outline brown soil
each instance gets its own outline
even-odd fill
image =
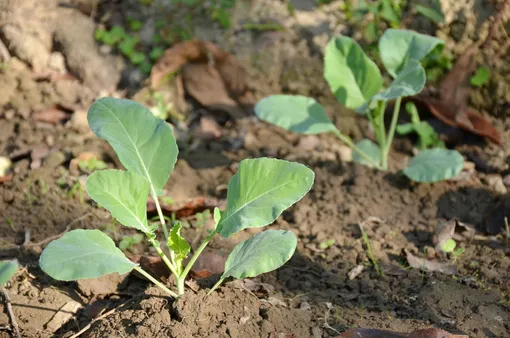
[[[253,278],[253,283],[230,280],[210,296],[205,294],[218,277],[189,281],[186,294],[178,300],[169,299],[157,288],[136,276],[108,276],[98,281],[73,283],[58,282],[45,275],[38,267],[38,256],[49,238],[60,234],[68,228],[101,228],[117,241],[132,232],[112,223],[106,212],[93,206],[82,187],[86,173],[70,169],[70,161],[84,151],[96,152],[111,167],[119,167],[118,160],[106,144],[84,130],[78,119],[55,124],[35,122],[32,113],[57,103],[76,104],[81,110],[89,105],[94,96],[77,82],[33,80],[26,68],[16,66],[15,71],[0,74],[0,89],[8,91],[10,99],[0,111],[0,155],[14,158],[14,179],[0,186],[0,259],[17,257],[22,267],[6,286],[23,337],[69,337],[87,327],[81,337],[333,337],[351,327],[366,327],[405,331],[434,326],[473,337],[510,337],[510,249],[502,233],[488,235],[486,226],[500,200],[508,205],[503,179],[508,173],[509,147],[498,148],[478,142],[457,147],[478,166],[476,171],[464,171],[458,180],[433,184],[414,184],[397,173],[410,158],[409,140],[397,140],[392,155],[393,170],[384,173],[341,160],[344,148],[331,136],[300,137],[266,125],[250,117],[226,124],[219,140],[198,141],[190,148],[183,149],[166,191],[176,202],[203,196],[223,200],[226,196],[225,185],[236,170],[237,163],[244,158],[266,156],[282,158],[307,164],[316,172],[315,184],[308,195],[288,211],[271,227],[292,230],[298,237],[298,248],[293,258],[277,271]],[[302,32],[279,33],[264,55],[252,59],[241,41],[236,46],[237,56],[251,65],[252,89],[259,96],[283,90],[318,97],[331,113],[339,111],[320,75],[320,58],[312,52],[320,48],[322,40],[299,38],[316,32],[312,28],[301,25]],[[433,233],[440,223],[454,218],[476,226],[475,237],[458,242],[467,251],[455,260],[441,256],[433,249]],[[453,276],[409,268],[404,249],[418,256],[457,264],[459,273]],[[370,134],[361,119],[344,114],[340,119],[339,127],[356,139]],[[215,238],[210,245],[211,249],[226,255],[234,245],[255,230],[227,239]],[[380,273],[374,268],[358,224],[375,216],[381,221],[364,224]],[[10,337],[8,316],[3,301],[0,305],[0,338]],[[199,239],[203,236],[191,219],[183,235],[189,239]],[[251,34],[246,45],[273,39],[275,35]],[[82,308],[75,314],[61,308],[74,302]],[[351,280],[347,275],[358,266],[364,267],[361,273]],[[153,254],[148,248],[140,245],[132,253]],[[55,316],[62,321],[52,330],[47,323]],[[506,117],[497,121],[506,130],[510,122]],[[509,133],[503,133],[503,143],[510,146]],[[320,244],[331,240],[333,244],[325,249]],[[109,315],[95,321],[102,314]]]

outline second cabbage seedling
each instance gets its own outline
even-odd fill
[[[369,58],[355,41],[345,36],[339,36],[332,39],[326,49],[324,63],[324,76],[338,101],[347,107],[365,115],[373,127],[377,144],[366,138],[355,144],[348,136],[341,133],[329,119],[324,109],[315,99],[297,95],[273,95],[260,100],[255,107],[255,112],[259,118],[294,132],[309,134],[332,133],[353,150],[353,160],[360,163],[382,170],[388,170],[388,157],[396,130],[402,98],[420,93],[424,87],[426,80],[425,70],[419,62],[437,46],[444,43],[439,39],[407,30],[387,29],[379,41],[379,50],[382,62],[393,80],[388,87],[383,88],[383,79],[376,63]],[[435,149],[421,151],[411,162],[409,167],[404,170],[404,174],[414,181],[425,182],[433,182],[455,177],[463,168],[463,157],[456,150]],[[386,108],[389,101],[395,101],[390,124],[387,130],[385,123]]]
[[[178,148],[170,126],[164,121],[153,116],[149,110],[136,102],[124,99],[102,98],[94,103],[87,114],[91,130],[97,135],[107,140],[114,149],[126,170],[102,170],[94,172],[87,178],[86,189],[91,198],[111,212],[112,216],[125,226],[135,228],[142,232],[177,280],[177,292],[172,291],[145,271],[137,264],[129,260],[108,236],[99,230],[73,230],[47,245],[40,258],[40,265],[43,271],[58,280],[67,281],[98,277],[115,272],[122,274],[135,270],[175,298],[184,293],[185,279],[197,259],[213,237],[217,235],[227,238],[247,228],[263,227],[275,221],[283,211],[302,198],[310,189],[314,180],[314,172],[303,165],[281,160],[265,158],[244,160],[240,162],[238,171],[228,183],[227,205],[225,210],[214,209],[214,228],[194,252],[188,264],[184,267],[184,261],[191,252],[191,247],[180,234],[181,224],[176,221],[169,231],[158,200],[177,160]],[[241,278],[251,277],[276,269],[288,261],[295,251],[297,240],[293,232],[281,230],[269,230],[258,233],[235,247],[226,261],[224,272],[211,292],[227,277]],[[146,205],[149,194],[154,199],[160,223],[151,224],[147,218]],[[164,243],[170,255],[165,254],[155,232],[161,225],[164,235]]]

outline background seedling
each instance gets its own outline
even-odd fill
[[[99,277],[114,272],[121,274],[136,270],[171,296],[178,297],[184,293],[184,281],[194,263],[213,237],[217,235],[227,238],[244,229],[262,227],[274,222],[283,211],[302,198],[311,189],[315,173],[303,165],[281,160],[265,158],[244,160],[240,162],[238,171],[228,183],[226,210],[214,209],[214,228],[194,252],[188,264],[184,267],[184,261],[191,252],[191,247],[180,234],[181,222],[175,221],[169,231],[158,200],[177,160],[178,148],[170,126],[162,120],[153,116],[149,110],[136,102],[124,99],[102,98],[94,103],[88,113],[89,126],[94,133],[109,142],[127,171],[115,170],[100,170],[93,173],[87,178],[86,189],[91,198],[110,211],[113,217],[121,224],[141,231],[177,280],[177,292],[172,291],[145,271],[137,264],[129,260],[108,236],[99,230],[73,230],[52,242],[45,248],[40,258],[41,269],[54,278],[65,281]],[[296,248],[297,240],[293,232],[281,230],[266,230],[237,245],[226,260],[224,272],[211,292],[228,277],[240,278],[251,277],[276,269],[290,259]],[[146,205],[149,194],[154,201],[164,235],[164,242],[170,254],[166,255],[162,249],[156,233],[160,225],[148,223]]]
[[[384,277],[384,273],[382,269],[379,265],[373,253],[371,245],[368,236],[366,232],[361,224],[359,224],[359,226],[362,236],[363,241],[366,247],[367,254],[369,258],[369,259],[377,273],[378,274]]]
[[[435,148],[433,147],[443,148],[445,147],[444,142],[440,140],[439,135],[435,131],[432,126],[428,123],[420,120],[418,112],[416,106],[412,102],[408,102],[405,107],[412,121],[409,123],[398,125],[396,130],[399,135],[406,135],[412,133],[416,133],[419,139],[418,142],[418,149],[423,150],[429,148]]]
[[[425,71],[419,61],[438,45],[444,43],[439,39],[406,30],[388,29],[378,43],[382,62],[388,72],[394,79],[387,88],[383,89],[383,79],[377,66],[363,51],[355,41],[345,36],[334,37],[328,44],[325,55],[324,75],[332,91],[340,103],[366,116],[374,129],[377,144],[368,139],[362,140],[356,144],[347,136],[341,133],[329,119],[323,107],[312,98],[296,95],[275,95],[264,98],[255,105],[255,112],[260,119],[291,131],[306,134],[332,133],[353,150],[353,160],[380,170],[388,170],[388,157],[396,130],[402,98],[415,95],[422,91],[426,82]],[[456,150],[433,149],[423,151],[411,161],[410,166],[404,170],[404,174],[414,181],[423,182],[433,182],[451,178],[459,174],[463,166],[463,158]],[[395,100],[390,126],[386,130],[385,117],[387,102]]]
[[[478,68],[475,74],[471,77],[470,82],[472,86],[477,87],[481,87],[488,83],[491,73],[490,75],[490,70],[486,67],[481,67],[479,68]]]

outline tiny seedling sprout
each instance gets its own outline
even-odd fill
[[[226,210],[214,209],[214,227],[202,243],[193,253],[188,263],[184,265],[185,260],[193,249],[180,234],[182,224],[177,220],[169,230],[158,200],[177,160],[178,148],[170,126],[164,121],[156,117],[144,106],[134,101],[124,99],[102,98],[94,103],[88,113],[88,121],[92,132],[110,143],[127,171],[115,170],[98,170],[89,175],[86,184],[86,189],[91,198],[109,211],[116,220],[123,225],[139,230],[153,247],[176,279],[177,293],[171,290],[125,256],[110,237],[99,230],[73,230],[52,242],[45,248],[40,258],[41,269],[55,279],[66,281],[100,277],[112,273],[124,274],[136,270],[171,296],[178,297],[184,293],[185,280],[192,267],[211,239],[217,235],[227,238],[244,229],[263,227],[275,221],[283,211],[302,198],[310,189],[314,180],[314,172],[302,164],[269,158],[249,159],[240,162],[238,172],[233,176],[228,185]],[[265,230],[237,245],[227,259],[223,273],[211,292],[229,277],[240,278],[251,277],[277,269],[290,259],[296,248],[297,240],[294,234],[287,230]],[[146,204],[149,194],[154,200],[160,224],[151,222],[147,218]],[[161,227],[169,256],[164,252],[156,231]]]
[[[367,117],[373,128],[377,144],[365,138],[356,144],[332,123],[323,107],[313,98],[297,95],[273,95],[260,100],[255,107],[255,112],[260,119],[291,131],[304,134],[332,133],[353,150],[353,161],[382,170],[388,170],[388,158],[396,130],[402,99],[420,93],[424,87],[426,80],[425,70],[419,62],[436,47],[444,44],[442,40],[407,30],[387,29],[379,41],[379,50],[382,63],[393,80],[387,88],[383,88],[383,78],[376,63],[369,58],[355,41],[349,37],[343,36],[334,37],[329,43],[325,51],[324,68],[324,76],[337,100],[345,106]],[[420,182],[434,182],[451,178],[459,174],[463,166],[463,156],[456,151],[438,148],[422,150],[403,172],[412,180]],[[390,101],[395,101],[388,130],[385,123],[386,107]]]

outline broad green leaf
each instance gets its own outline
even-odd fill
[[[412,159],[409,167],[405,168],[403,173],[413,181],[430,183],[449,179],[457,176],[462,171],[464,160],[461,154],[455,150],[437,149],[424,150]]]
[[[144,177],[132,172],[117,170],[103,170],[94,172],[87,178],[86,185],[86,189],[91,198],[111,212],[112,216],[122,224],[129,227],[133,227],[145,233],[150,233],[152,229],[148,226],[147,219],[146,206],[149,190],[149,183]]]
[[[128,259],[115,245],[112,239],[105,234],[98,230],[82,230],[81,229],[71,231],[65,234],[60,238],[50,243],[44,250],[40,258],[40,266],[43,271],[55,279],[64,281],[68,281],[91,278],[96,278],[116,272],[120,274],[124,274],[129,272],[138,265]]]
[[[337,100],[349,108],[353,109],[362,106],[367,100],[378,92],[382,86],[382,78],[379,70],[376,64],[365,54],[360,46],[351,38],[344,36],[339,36],[332,39],[328,44],[326,50],[324,64],[324,76],[328,83]]]
[[[432,6],[430,7],[419,4],[415,4],[414,7],[416,11],[437,24],[444,23],[445,19],[444,15],[441,9],[439,3],[439,6]]]
[[[394,29],[387,29],[379,41],[379,49],[382,61],[388,73],[395,78],[401,70],[405,68],[406,64],[410,60],[420,61],[438,45],[445,44],[442,40],[431,36],[420,34],[410,30]]]
[[[409,60],[405,68],[401,71],[388,88],[372,97],[372,100],[390,101],[400,97],[412,96],[417,94],[422,91],[425,85],[426,79],[425,71],[419,62],[414,60]]]
[[[367,139],[363,139],[355,145],[375,162],[380,164],[381,158],[381,150],[379,146],[370,140]],[[361,157],[357,151],[353,151],[352,156],[353,161],[367,166],[372,167],[372,164],[362,157]]]
[[[217,207],[214,208],[213,218],[215,225],[215,229],[219,223],[221,219],[221,210]]]
[[[336,130],[336,128],[331,122],[323,108],[315,99],[303,96],[295,95],[273,95],[260,100],[255,107],[255,114],[264,121],[294,132],[306,134],[315,134],[324,133]]]
[[[180,230],[182,227],[182,222],[178,221],[174,223],[174,224],[170,232],[167,242],[167,246],[174,252],[176,256],[176,260],[180,263],[186,258],[190,251],[191,247],[187,242],[180,234]]]
[[[452,252],[455,249],[456,245],[456,241],[452,239],[447,239],[441,246],[441,250],[446,253]]]
[[[97,100],[91,107],[88,113],[88,120],[91,130],[98,136],[107,140],[114,149],[125,168],[146,178],[151,186],[151,194],[160,195],[174,167],[177,158],[178,150],[176,142],[170,127],[166,122],[156,117],[144,106],[134,101],[108,97]]]
[[[18,268],[19,264],[18,263],[16,259],[12,260],[0,261],[0,287],[3,287],[15,273]]]
[[[295,236],[291,231],[285,230],[267,230],[255,235],[249,239],[241,243],[235,247],[229,256],[225,264],[225,271],[221,278],[233,277],[239,279],[256,276],[260,274],[274,270],[286,263],[292,256],[295,250],[297,244],[297,240]]]
[[[238,172],[233,176],[228,185],[227,202],[226,210],[221,212],[221,219],[216,229],[223,237],[228,238],[233,234],[246,228],[262,227],[275,221],[283,211],[302,198],[310,189],[313,183],[315,174],[312,170],[301,164],[276,159],[264,158],[248,159],[240,162]]]
[[[480,87],[484,85],[489,81],[490,77],[490,70],[486,67],[479,67],[476,72],[470,80],[471,85],[475,86],[476,87]]]

